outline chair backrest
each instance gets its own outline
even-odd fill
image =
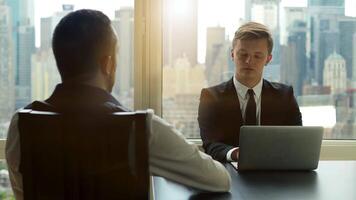
[[[64,199],[68,200],[75,199],[148,199],[149,193],[148,153],[147,116],[147,112],[121,112],[102,114],[93,113],[67,114],[29,110],[25,109],[19,112],[19,127],[21,151],[21,157],[20,170],[23,176],[24,199]]]

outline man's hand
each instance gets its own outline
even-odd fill
[[[234,150],[231,155],[231,159],[235,161],[238,161],[239,157],[239,148],[238,148]]]

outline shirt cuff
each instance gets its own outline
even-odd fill
[[[236,148],[233,148],[227,152],[226,156],[226,160],[229,162],[233,162],[235,160],[232,160],[231,155],[234,150],[238,149],[238,147],[234,147]]]

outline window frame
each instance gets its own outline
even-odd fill
[[[162,65],[163,61],[162,40],[162,0],[149,0],[143,1],[139,0],[135,0],[135,10],[134,8],[135,16],[135,43],[134,78],[134,106],[135,110],[145,109],[150,108],[154,109],[156,115],[162,116]]]

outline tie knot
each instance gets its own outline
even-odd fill
[[[254,96],[254,92],[253,89],[248,89],[247,93],[248,93],[250,97],[253,97]]]

